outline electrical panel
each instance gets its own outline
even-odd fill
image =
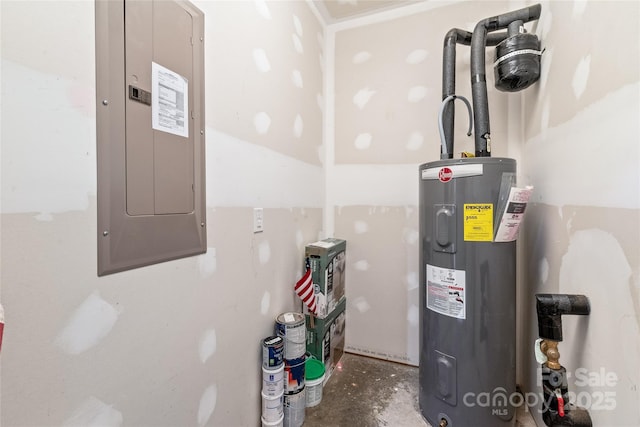
[[[204,136],[204,18],[201,11],[187,1],[176,0],[126,1],[96,1],[96,68],[98,171],[98,274],[102,275],[206,252],[206,222]]]

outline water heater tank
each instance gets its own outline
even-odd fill
[[[492,242],[501,188],[508,188],[515,182],[516,164],[514,159],[481,157],[477,158],[449,159],[426,163],[420,166],[419,200],[420,220],[420,325],[419,403],[422,414],[432,426],[463,427],[512,427],[515,422],[515,350],[516,242]]]

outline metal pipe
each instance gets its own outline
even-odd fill
[[[471,79],[474,119],[476,157],[489,157],[491,153],[489,115],[485,68],[485,50],[488,33],[506,28],[514,21],[528,22],[540,18],[541,5],[537,4],[532,6],[482,20],[476,25],[472,35],[471,46]]]
[[[460,99],[464,102],[467,107],[469,115],[469,128],[466,136],[471,136],[473,127],[473,123],[472,110],[471,106],[468,100],[462,96],[450,95],[444,99],[439,110],[438,122],[439,124],[439,130],[441,142],[441,159],[446,159],[453,158],[453,142],[450,147],[446,140],[445,136],[445,132],[443,122],[443,113],[446,107],[450,104],[456,99]]]

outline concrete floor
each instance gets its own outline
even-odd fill
[[[318,406],[306,409],[304,427],[339,427],[343,426],[374,427],[384,426],[395,427],[429,427],[428,423],[421,416],[418,404],[418,368],[401,364],[345,353],[323,390],[322,401]],[[516,427],[535,427],[535,423],[529,413],[520,407]]]

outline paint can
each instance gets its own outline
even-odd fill
[[[261,419],[262,425],[262,427],[283,427],[284,419],[284,413],[281,418],[276,421],[270,422],[265,420],[263,416]]]
[[[284,392],[284,364],[281,364],[279,368],[273,369],[268,369],[263,366],[262,368],[263,374],[263,382],[262,391],[265,395],[270,396],[277,396]]]
[[[283,363],[284,347],[284,339],[281,337],[276,335],[265,338],[262,342],[263,356],[263,366],[269,369],[273,369],[279,367]]]
[[[285,378],[285,393],[292,394],[299,392],[305,387],[305,356],[304,354],[299,358],[290,360],[286,359],[284,364]]]
[[[284,427],[301,427],[305,420],[305,411],[306,405],[305,390],[304,388],[296,394],[286,394],[284,397]]]
[[[322,401],[323,384],[325,376],[325,368],[323,363],[316,359],[312,358],[308,358],[305,363],[305,383],[306,403],[306,407],[313,407],[318,405]]]
[[[263,390],[262,395],[262,419],[267,422],[274,422],[279,420],[283,415],[283,398],[284,394],[283,392],[276,396],[270,396],[266,395]]]
[[[302,313],[294,312],[287,312],[279,315],[276,319],[276,335],[281,336],[284,340],[284,359],[297,359],[304,355],[306,351],[306,337],[305,318]]]

